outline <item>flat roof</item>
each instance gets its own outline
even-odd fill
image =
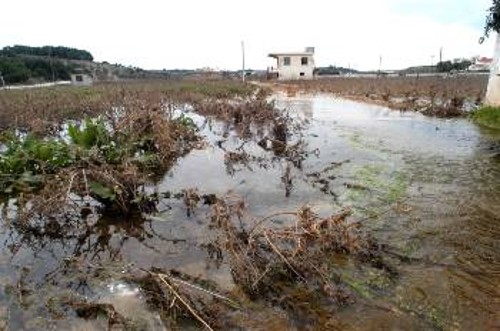
[[[268,57],[272,57],[275,58],[281,56],[313,56],[314,54],[315,53],[307,52],[280,52],[278,53],[270,53],[269,52]]]

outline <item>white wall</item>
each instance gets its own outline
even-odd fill
[[[500,106],[500,35],[497,35],[495,46],[494,56],[493,63],[491,67],[490,76],[486,96],[484,102],[486,105],[493,106]]]
[[[289,66],[284,66],[284,58],[287,56],[279,56],[279,63],[278,67],[279,77],[280,80],[285,80],[308,79],[312,79],[314,71],[314,60],[313,56],[309,55],[302,55],[300,56],[290,56],[291,62]],[[301,57],[308,57],[308,65],[302,65],[301,63]],[[303,73],[303,76],[300,74]]]
[[[71,77],[71,81],[72,85],[79,86],[88,86],[92,85],[93,81],[92,77],[90,75],[84,74],[72,74]],[[81,80],[76,79],[79,75],[81,78]]]

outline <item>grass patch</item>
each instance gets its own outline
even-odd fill
[[[493,129],[500,130],[500,108],[496,107],[492,107],[486,106],[488,107],[483,107],[474,112],[471,117],[474,122],[482,126],[487,127]]]

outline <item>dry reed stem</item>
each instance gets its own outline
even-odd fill
[[[286,257],[284,257],[282,253],[280,251],[272,242],[269,238],[266,231],[264,231],[263,234],[270,246],[274,251],[286,264],[302,281],[306,282],[306,280],[291,264]]]
[[[183,305],[192,315],[195,318],[208,330],[213,331],[212,327],[202,318],[201,318],[195,310],[195,309],[190,306],[182,297],[170,283],[166,278],[168,277],[167,275],[163,274],[151,274],[157,276],[163,284],[167,286],[167,287],[170,291]]]

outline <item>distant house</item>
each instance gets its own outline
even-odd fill
[[[481,57],[476,57],[472,59],[473,63],[469,66],[468,70],[470,71],[479,72],[489,72],[491,68],[493,62],[493,58]]]
[[[304,52],[280,53],[272,53],[267,56],[276,59],[276,66],[274,67],[268,68],[268,79],[290,80],[305,79],[313,79],[315,66],[314,59],[314,47],[307,47]]]
[[[78,73],[74,74],[71,74],[71,81],[72,85],[79,86],[91,86],[93,83],[93,79],[91,75],[82,73]]]

